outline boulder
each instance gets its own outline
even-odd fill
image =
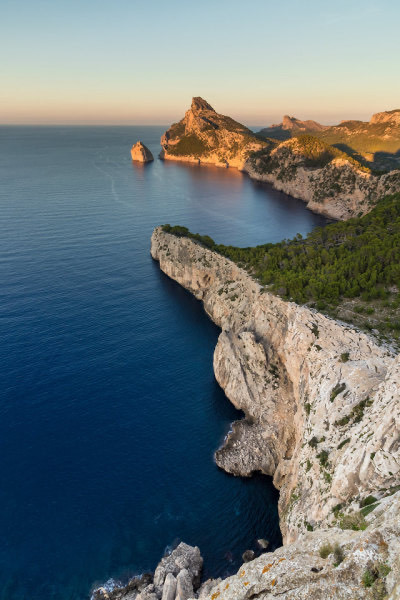
[[[139,140],[131,149],[131,156],[133,161],[141,162],[143,163],[150,162],[154,160],[153,156],[150,150]]]
[[[252,550],[246,550],[242,555],[243,562],[246,563],[252,561],[255,557],[255,552]]]
[[[261,538],[259,539],[257,539],[257,544],[260,549],[264,551],[266,551],[269,545],[269,544],[268,540]]]
[[[187,569],[182,569],[179,573],[177,577],[176,600],[187,600],[193,596],[193,587],[191,575]]]

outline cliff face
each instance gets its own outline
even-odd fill
[[[254,179],[270,183],[277,189],[305,201],[311,210],[339,220],[344,220],[354,216],[360,216],[370,211],[380,197],[400,190],[400,170],[395,170],[381,176],[375,175],[358,163],[339,151],[309,136],[290,139],[272,148],[268,148],[249,157],[243,169]]]
[[[248,128],[228,117],[217,113],[207,102],[199,97],[192,99],[191,108],[185,113],[185,117],[179,122],[171,126],[161,138],[162,151],[160,155],[163,159],[170,160],[212,164],[223,167],[235,167],[241,169],[250,153],[260,149],[268,143],[258,139]]]
[[[246,419],[237,423],[222,449],[216,453],[217,464],[233,474],[248,475],[257,470],[273,476],[275,485],[281,490],[279,503],[282,531],[286,542],[294,540],[308,525],[319,527],[333,522],[332,508],[341,503],[351,512],[362,498],[398,484],[400,478],[399,449],[400,418],[396,387],[400,382],[400,361],[385,348],[378,346],[368,337],[306,308],[290,303],[263,291],[251,277],[230,261],[185,238],[179,238],[156,229],[153,234],[151,252],[163,271],[203,301],[205,310],[222,329],[214,355],[214,367],[216,378],[233,404],[245,412]]]
[[[151,253],[165,273],[202,300],[206,312],[222,329],[214,355],[214,369],[217,380],[233,404],[244,411],[246,418],[234,424],[233,430],[216,454],[217,465],[234,475],[249,475],[258,470],[273,477],[275,486],[280,489],[279,511],[281,527],[286,547],[247,565],[235,576],[214,589],[211,598],[267,598],[277,595],[284,598],[367,598],[367,593],[361,582],[361,573],[373,559],[389,561],[394,574],[392,588],[399,579],[399,569],[400,495],[385,497],[397,491],[400,480],[400,409],[399,405],[400,359],[365,335],[306,308],[282,300],[263,290],[249,275],[227,259],[186,238],[178,238],[157,228],[152,235]],[[328,541],[344,545],[347,565],[335,570],[333,558],[329,563],[319,557],[318,548]],[[367,525],[360,511],[363,504],[371,494],[374,510],[367,518],[372,524],[367,531],[344,531],[336,527],[360,529]],[[335,582],[343,587],[343,595],[333,595],[332,586]],[[285,595],[291,585],[298,593]]]

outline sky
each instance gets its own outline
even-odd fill
[[[264,126],[281,120],[284,113],[331,124],[347,118],[369,119],[372,113],[400,107],[400,0],[278,0],[139,0],[0,0],[0,124],[168,124],[181,118],[194,96],[203,96],[219,112],[229,115],[248,125]]]

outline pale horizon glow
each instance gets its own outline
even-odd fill
[[[1,65],[0,124],[131,125],[167,125],[181,118],[190,105],[192,96],[201,95],[218,111],[251,126],[265,126],[281,121],[283,114],[334,124],[343,119],[369,120],[373,113],[400,107],[399,37],[400,4],[395,0],[338,2],[286,0],[276,3],[269,0],[254,0],[246,5],[236,0],[204,1],[198,4],[172,0],[168,3],[158,0],[145,4],[136,0],[85,0],[36,0],[3,0],[0,28]]]

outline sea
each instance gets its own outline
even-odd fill
[[[160,137],[166,127],[50,127],[2,126],[0,136],[0,600],[87,600],[93,587],[109,580],[120,581],[154,568],[161,557],[180,541],[199,546],[204,558],[204,578],[235,573],[245,549],[254,548],[257,537],[267,538],[272,550],[282,544],[277,511],[278,494],[270,478],[259,475],[244,479],[228,475],[217,468],[213,456],[229,431],[231,422],[244,416],[233,408],[214,379],[212,357],[219,331],[204,313],[201,303],[162,273],[149,254],[152,228],[163,223],[180,224],[223,243],[244,246],[281,241],[325,224],[324,218],[309,211],[303,203],[255,182],[236,170],[160,161],[158,157]],[[151,149],[156,160],[148,165],[132,164],[129,148],[139,139]]]

